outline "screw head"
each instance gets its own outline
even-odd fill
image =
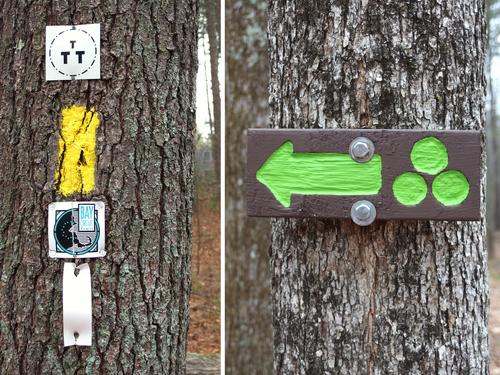
[[[375,149],[374,145],[372,141],[365,137],[358,137],[351,142],[349,150],[352,158],[354,160],[361,163],[366,162],[372,159]]]
[[[366,143],[358,141],[353,144],[352,149],[353,156],[355,156],[357,158],[362,158],[366,157],[369,153],[369,149],[367,144]]]
[[[373,223],[376,217],[376,208],[371,202],[367,201],[358,201],[352,206],[351,211],[351,217],[353,221],[357,224],[361,226],[365,226],[369,225]]]
[[[365,204],[361,204],[355,208],[356,213],[355,211],[357,217],[364,220],[368,219],[370,215],[370,207]]]

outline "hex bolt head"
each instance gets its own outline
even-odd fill
[[[366,226],[373,223],[376,217],[376,209],[374,205],[369,201],[363,200],[364,201],[359,201],[354,204],[351,209],[351,217],[355,224],[362,226]]]
[[[372,159],[375,149],[374,145],[372,141],[365,137],[358,137],[351,142],[349,150],[352,159],[360,163],[367,162]]]
[[[353,144],[352,150],[353,156],[360,159],[366,157],[369,153],[369,149],[367,144],[363,142],[357,141],[357,142]]]
[[[364,220],[368,219],[370,215],[370,207],[365,204],[360,204],[362,205],[357,206],[355,210],[356,210],[356,216],[361,219]]]

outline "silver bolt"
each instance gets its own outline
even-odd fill
[[[359,142],[359,141],[353,145],[352,150],[353,155],[357,158],[362,158],[366,157],[369,153],[369,149],[367,144],[363,142]]]
[[[370,207],[365,204],[361,204],[363,205],[359,205],[356,209],[356,214],[358,218],[365,220],[369,218],[370,214]]]
[[[369,225],[373,223],[376,217],[376,207],[370,202],[365,200],[363,201],[359,201],[354,204],[351,209],[351,217],[353,221],[357,224],[361,226],[365,226]]]
[[[372,159],[375,149],[373,142],[367,138],[363,137],[358,137],[351,142],[349,151],[352,159],[358,162],[366,162]]]

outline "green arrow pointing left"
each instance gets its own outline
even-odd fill
[[[256,179],[270,189],[276,199],[286,208],[290,207],[292,194],[311,195],[351,196],[366,195],[377,195],[382,187],[382,163],[380,155],[375,154],[369,162],[361,163],[354,161],[349,154],[329,153],[293,153],[293,143],[288,141],[274,151],[257,172]]]

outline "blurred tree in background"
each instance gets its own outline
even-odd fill
[[[199,7],[198,18],[198,52],[199,62],[197,76],[197,132],[195,140],[194,177],[194,199],[192,227],[193,231],[192,265],[192,286],[190,304],[190,320],[188,338],[187,374],[211,374],[220,372],[220,222],[220,123],[221,119],[220,100],[219,66],[220,52],[220,0],[202,0],[197,3]]]
[[[202,38],[206,33],[209,42],[210,74],[210,81],[207,80],[207,85],[210,83],[212,100],[213,115],[210,119],[210,138],[212,149],[214,174],[217,182],[220,184],[220,144],[221,122],[221,102],[220,89],[219,70],[220,48],[220,17],[221,9],[220,0],[200,0],[200,33]]]
[[[246,129],[250,127],[265,127],[268,123],[268,58],[266,37],[267,5],[265,1],[250,1],[226,0],[226,198],[226,245],[225,249],[226,263],[225,275],[226,283],[226,373],[239,375],[268,374],[272,373],[272,343],[269,258],[270,229],[269,220],[246,217],[244,179],[246,156]]]
[[[500,0],[488,0],[487,5],[488,31],[488,45],[486,66],[487,86],[487,93],[488,97],[486,126],[487,144],[487,226],[489,250],[490,259],[495,257],[495,237],[494,233],[500,229],[500,211],[499,207],[500,199],[500,175],[499,170],[500,166],[498,148],[497,109],[497,101],[498,97],[496,93],[497,88],[495,84],[495,58],[499,56],[500,48]]]

